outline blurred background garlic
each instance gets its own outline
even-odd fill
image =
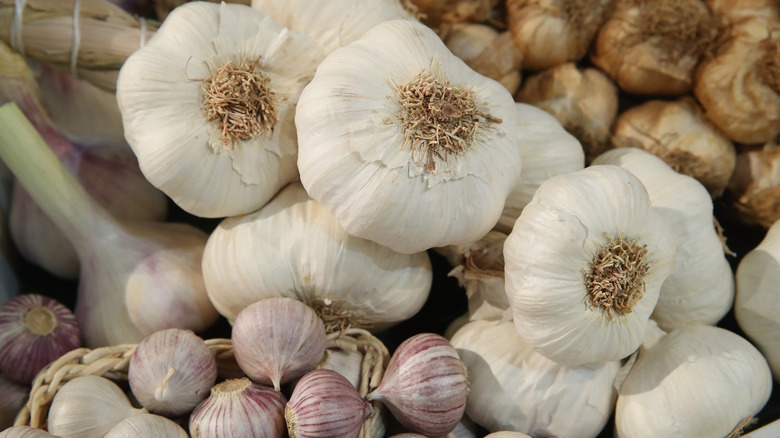
[[[117,84],[117,97],[127,140],[135,153],[145,177],[187,212],[204,217],[223,217],[247,213],[258,209],[286,184],[297,177],[294,112],[299,93],[311,78],[322,56],[319,47],[310,37],[290,31],[273,22],[271,18],[245,5],[192,2],[176,8],[148,43],[129,57],[122,67]]]
[[[10,427],[14,424],[17,415],[29,398],[30,386],[16,382],[0,373],[0,431]]]
[[[208,294],[218,311],[231,322],[244,307],[265,298],[284,297],[297,299],[313,307],[334,328],[349,326],[369,327],[373,330],[381,330],[413,316],[424,304],[428,296],[432,280],[430,260],[426,253],[400,254],[370,241],[349,235],[325,207],[309,198],[302,186],[296,182],[285,188],[266,206],[254,213],[225,219],[212,233],[208,240],[203,259],[203,274]]]
[[[700,59],[717,37],[720,29],[719,23],[702,0],[616,0],[611,14],[599,30],[591,54],[591,61],[609,75],[622,90],[632,94],[673,96],[685,94],[692,89],[694,70]]]
[[[553,115],[569,133],[575,136],[580,142],[588,163],[599,154],[610,147],[611,128],[617,115],[618,103],[618,90],[611,80],[600,70],[593,68],[579,68],[573,63],[564,63],[528,77],[515,97],[517,101],[536,106]]]
[[[715,15],[723,17],[732,22],[737,22],[750,17],[762,17],[774,19],[780,19],[780,5],[774,0],[705,0],[706,4]]]
[[[703,60],[696,72],[694,93],[704,109],[707,117],[732,141],[747,144],[765,143],[780,134],[780,60],[780,19],[761,16],[748,18],[733,24],[720,40],[711,57]]]
[[[442,35],[446,35],[453,25],[466,22],[473,22],[477,23],[481,22],[490,21],[496,7],[500,4],[499,0],[403,0],[402,3],[413,5],[409,9],[415,13],[421,15],[421,21]]]
[[[491,78],[499,82],[513,95],[521,84],[521,67],[523,56],[522,52],[516,47],[509,32],[505,31],[500,33],[492,27],[484,24],[474,23],[454,24],[444,39],[445,44],[452,52],[478,73]]]
[[[573,1],[569,0],[507,0],[506,4],[509,28],[516,45],[522,51],[524,59],[523,66],[531,70],[543,70],[567,62],[580,60],[585,56],[595,35],[611,7],[612,0]]]
[[[722,249],[722,241],[713,224],[713,205],[711,197],[702,184],[690,177],[677,173],[659,158],[640,149],[630,148],[620,148],[608,151],[595,159],[594,164],[615,164],[631,172],[640,180],[647,190],[653,209],[665,220],[678,243],[674,266],[669,276],[664,282],[652,317],[661,328],[668,331],[679,325],[695,323],[716,325],[732,307],[734,295],[734,280],[731,268]]]
[[[338,220],[348,233],[389,247],[398,252],[413,253],[440,246],[467,244],[482,237],[497,221],[506,198],[519,175],[521,159],[517,146],[518,133],[513,99],[505,88],[493,80],[477,74],[451,53],[436,34],[424,25],[408,20],[394,20],[378,24],[358,40],[331,54],[319,65],[314,78],[301,95],[296,112],[299,145],[298,166],[302,183],[311,197],[325,206]]]
[[[718,197],[724,192],[735,166],[736,158],[736,151],[732,143],[715,128],[705,116],[701,108],[690,96],[673,101],[651,100],[622,112],[615,123],[611,142],[614,147],[630,147],[643,149],[661,158],[677,172],[693,177],[703,184],[713,197]]]
[[[780,218],[780,146],[777,138],[757,148],[741,148],[737,155],[735,169],[729,182],[725,198],[728,203],[733,206],[732,212],[744,223],[750,225],[757,225],[768,228]]]
[[[468,369],[469,381],[471,389],[466,406],[466,414],[477,423],[491,431],[510,431],[523,432],[533,436],[595,437],[603,429],[613,410],[616,394],[612,384],[620,367],[620,362],[593,363],[574,367],[560,365],[538,354],[522,340],[511,321],[477,321],[470,322],[457,331],[451,341]]]

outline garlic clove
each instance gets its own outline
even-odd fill
[[[231,336],[236,360],[243,371],[254,381],[264,384],[272,384],[277,391],[280,385],[303,375],[315,367],[322,359],[325,349],[326,334],[323,322],[311,308],[299,301],[289,298],[267,298],[248,306],[239,313],[234,323]]]
[[[23,294],[9,301],[0,307],[0,371],[7,377],[18,382],[27,384],[32,382],[38,372],[51,362],[67,352],[80,347],[81,343],[79,325],[73,313],[65,306],[53,299],[37,294]]]
[[[30,389],[29,385],[24,385],[16,382],[1,374],[0,375],[0,431],[10,427],[14,424],[16,416],[28,400]]]
[[[150,414],[140,414],[125,419],[119,422],[106,433],[103,438],[149,438],[153,437],[166,438],[188,438],[189,436],[183,428],[174,422],[162,416]]]
[[[156,332],[144,339],[136,348],[129,363],[128,378],[132,392],[143,407],[154,413],[172,417],[186,414],[207,397],[217,378],[217,366],[215,358],[203,340],[191,331],[173,328]]]
[[[285,434],[284,409],[286,398],[279,392],[254,383],[246,378],[241,378],[224,381],[213,388],[209,397],[198,405],[191,415],[189,422],[189,430],[192,438],[243,438],[247,437],[268,438],[282,438]]]
[[[13,426],[15,427],[10,427],[0,432],[0,438],[54,438],[55,436],[50,434],[46,431],[28,426]]]
[[[384,375],[378,387],[366,396],[367,400],[379,400],[388,407],[395,418],[409,430],[429,436],[440,436],[451,432],[462,418],[466,405],[466,399],[469,391],[466,368],[451,344],[442,336],[431,333],[422,333],[405,340],[393,353]]]
[[[336,347],[326,349],[321,361],[316,366],[317,369],[327,369],[335,371],[343,376],[358,390],[362,373],[363,352],[349,349],[343,349]]]
[[[51,403],[49,410],[47,427],[50,433],[62,438],[101,438],[113,427],[123,419],[147,412],[143,409],[137,409],[132,407],[127,397],[115,383],[103,377],[89,375],[75,378],[66,383],[58,390]]]
[[[347,379],[335,371],[324,369],[320,369],[307,372],[297,383],[285,408],[285,417],[290,438],[324,438],[329,437],[358,438],[365,418],[373,413],[371,405],[365,401]]]

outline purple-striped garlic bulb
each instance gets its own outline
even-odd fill
[[[373,407],[364,400],[348,380],[337,372],[326,369],[317,369],[305,374],[296,385],[290,399],[285,408],[285,417],[290,438],[328,438],[332,437],[347,438],[358,438],[365,418],[373,413]]]
[[[189,423],[189,430],[192,438],[243,438],[247,437],[262,438],[283,438],[285,433],[284,410],[286,399],[282,393],[252,382],[247,378],[239,378],[225,381],[213,387],[210,396],[198,405],[191,415]]]
[[[155,332],[143,340],[136,348],[129,363],[128,378],[132,392],[142,406],[152,412],[167,416],[176,416],[188,413],[207,397],[217,378],[217,366],[215,358],[204,341],[191,331],[173,328]]]
[[[289,298],[268,298],[256,302],[243,309],[237,316],[232,329],[232,340],[236,361],[249,378],[261,384],[272,385],[278,391],[281,385],[301,376],[315,367],[321,360],[325,350],[326,334],[324,324],[314,310],[302,302]]]
[[[81,346],[79,327],[75,317],[69,309],[54,299],[36,294],[23,294],[9,301],[0,308],[0,370],[6,377],[21,383],[31,383],[37,373],[49,363],[69,351]]]
[[[468,392],[467,370],[453,346],[442,336],[431,333],[420,333],[406,340],[398,347],[391,358],[384,376],[378,387],[366,396],[368,400],[378,400],[385,404],[400,423],[411,431],[432,437],[442,436],[452,431],[461,419],[464,413]]]

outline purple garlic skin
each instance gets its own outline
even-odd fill
[[[18,413],[28,400],[30,390],[30,386],[13,381],[0,374],[0,431],[12,427]]]
[[[391,358],[380,385],[372,392],[367,395],[367,400],[378,400],[387,406],[395,418],[405,427],[414,432],[431,437],[436,437],[445,435],[454,429],[463,416],[469,390],[466,368],[452,345],[442,336],[430,333],[421,333],[406,340],[398,347]]]
[[[9,301],[0,308],[0,372],[10,379],[22,383],[31,383],[40,370],[65,353],[81,346],[80,331],[75,317],[68,308],[53,299],[38,294],[23,294]]]
[[[241,378],[224,381],[213,388],[210,396],[198,405],[190,417],[189,430],[192,438],[283,438],[285,434],[284,409],[286,398],[279,392],[252,382],[246,378]]]
[[[273,385],[276,390],[283,384],[301,376],[315,367],[322,358],[325,350],[326,334],[323,322],[312,308],[301,302],[290,298],[267,298],[249,305],[239,313],[233,325],[232,338],[235,357],[241,369],[254,381],[262,384]]]
[[[373,413],[373,409],[369,403],[364,400],[348,380],[337,372],[326,369],[317,369],[305,374],[298,382],[285,409],[285,417],[290,438],[358,438],[365,418]]]

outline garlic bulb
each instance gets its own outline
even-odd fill
[[[404,2],[396,0],[320,0],[313,2],[306,0],[290,0],[283,2],[272,0],[252,0],[251,4],[253,8],[269,16],[276,22],[297,32],[311,36],[322,48],[326,54],[356,40],[374,26],[382,22],[395,19],[414,19],[414,14],[404,8]]]
[[[410,0],[401,3],[410,3],[414,6],[413,11],[422,16],[421,19],[426,25],[444,34],[455,24],[466,22],[480,22],[487,21],[500,0]]]
[[[780,63],[776,62],[780,54],[780,21],[758,17],[743,20],[733,25],[716,48],[712,57],[703,60],[697,69],[694,93],[704,109],[708,118],[730,139],[739,143],[752,144],[765,143],[780,134]]]
[[[361,381],[363,354],[357,350],[343,349],[334,347],[332,348],[326,348],[322,358],[316,366],[317,369],[327,369],[335,371],[343,376],[357,389]]]
[[[475,73],[449,51],[436,34],[424,25],[407,20],[394,20],[378,24],[358,40],[330,54],[319,66],[313,80],[302,93],[296,113],[299,143],[298,165],[302,183],[311,197],[330,210],[348,233],[409,254],[440,246],[469,243],[483,236],[497,221],[505,200],[519,173],[520,159],[512,97],[500,84]]]
[[[284,406],[287,400],[281,393],[266,387],[252,383],[248,378],[241,378],[224,381],[213,388],[209,397],[200,404],[193,412],[189,421],[189,430],[192,438],[243,438],[247,437],[268,438],[281,438],[285,436]]]
[[[611,127],[617,115],[618,103],[618,89],[607,76],[596,68],[579,68],[573,63],[564,63],[528,77],[515,97],[518,102],[534,105],[550,113],[562,124],[565,129],[579,140],[584,151],[587,163],[608,148],[611,135]],[[533,165],[526,167],[533,170]],[[526,173],[521,173],[522,179]]]
[[[179,416],[189,412],[208,395],[217,378],[217,367],[216,360],[205,342],[191,331],[173,328],[159,331],[152,334],[139,343],[132,355],[128,368],[128,379],[132,392],[142,406],[152,412],[168,416]]]
[[[439,335],[431,333],[420,333],[407,339],[399,345],[391,357],[379,386],[366,396],[366,400],[379,400],[388,407],[395,418],[409,430],[433,437],[445,435],[453,430],[463,415],[469,390],[467,382],[466,368],[453,347],[446,339]]]
[[[675,170],[681,173],[695,178],[705,186],[713,197],[719,197],[723,192],[735,167],[736,153],[734,146],[706,118],[696,101],[688,96],[671,102],[658,100],[647,101],[622,113],[615,123],[612,143],[614,147],[631,147],[643,149],[661,158]]]
[[[598,31],[591,54],[591,61],[613,79],[621,89],[629,93],[649,95],[682,95],[692,90],[694,70],[702,56],[717,37],[720,29],[718,20],[701,0],[616,0],[613,12]]]
[[[511,321],[472,321],[465,325],[450,340],[468,369],[471,390],[466,407],[466,415],[477,423],[491,431],[511,430],[537,436],[594,437],[602,430],[613,410],[616,394],[612,384],[620,367],[620,362],[592,363],[574,367],[563,366],[549,360],[536,352],[522,340]]]
[[[444,41],[448,48],[474,70],[501,83],[513,95],[521,83],[521,73],[522,53],[515,45],[508,31],[500,32],[489,26],[475,23],[464,23],[455,25],[448,31]]]
[[[23,294],[0,306],[0,371],[7,377],[18,382],[27,384],[31,383],[40,370],[62,355],[81,346],[80,331],[75,317],[69,309],[54,299],[36,294]]]
[[[660,159],[642,150],[631,148],[621,148],[608,151],[597,158],[593,164],[615,164],[631,172],[645,185],[654,210],[667,222],[679,246],[671,273],[662,286],[657,305],[651,317],[666,331],[679,325],[692,323],[715,324],[731,309],[734,296],[734,276],[722,249],[722,242],[713,225],[713,203],[705,188],[693,178],[676,173]]]
[[[638,358],[620,390],[616,408],[615,424],[616,436],[622,438],[652,436],[696,438],[727,436],[745,420],[759,412],[768,400],[772,389],[772,378],[765,359],[748,341],[725,329],[703,325],[691,325],[677,328],[664,337],[650,349],[639,352]]]
[[[140,414],[125,419],[118,423],[105,434],[103,438],[147,438],[151,437],[170,438],[188,438],[189,436],[183,428],[174,422],[162,416],[150,414]]]
[[[736,22],[752,17],[761,17],[770,18],[774,20],[780,19],[780,5],[774,0],[705,0],[705,2],[715,15],[727,18],[729,21]]]
[[[677,244],[667,224],[652,208],[646,189],[633,174],[614,165],[600,165],[553,177],[542,183],[530,204],[525,207],[504,245],[506,292],[512,307],[516,327],[522,339],[543,356],[561,364],[573,366],[587,363],[619,360],[629,355],[641,344],[649,318],[657,302],[661,286],[672,270]]]
[[[203,274],[209,297],[221,314],[232,322],[243,308],[259,300],[281,296],[298,299],[312,306],[329,319],[329,326],[349,325],[369,327],[373,330],[381,330],[413,316],[425,303],[431,286],[432,274],[429,256],[424,252],[408,255],[400,254],[370,241],[349,235],[325,207],[310,199],[300,183],[291,183],[263,208],[251,214],[226,219],[211,233],[203,255]]]
[[[101,438],[113,427],[123,419],[146,412],[145,410],[132,407],[126,396],[116,384],[106,378],[89,375],[75,378],[66,383],[58,390],[51,403],[49,410],[47,427],[50,433],[62,438]]]
[[[727,187],[726,198],[733,207],[733,211],[742,222],[751,225],[759,225],[767,229],[780,218],[780,162],[780,146],[777,139],[766,143],[763,147],[756,149],[743,149],[737,155],[735,169]]]
[[[285,418],[290,438],[325,438],[330,437],[355,438],[359,436],[364,419],[373,412],[371,405],[362,399],[357,391],[345,378],[335,371],[324,369],[319,369],[308,372],[297,383],[285,408]]]
[[[0,430],[13,426],[16,417],[19,412],[27,401],[29,396],[30,389],[29,385],[25,385],[15,382],[0,373]]]
[[[547,69],[566,62],[580,60],[585,56],[590,45],[605,17],[612,0],[573,1],[569,0],[508,0],[506,5],[508,17],[508,26],[513,36],[515,44],[522,50],[524,57],[524,67],[533,70]]]
[[[763,239],[758,246],[745,255],[739,264],[736,273],[736,283],[737,291],[734,309],[738,324],[751,341],[756,344],[766,358],[776,379],[780,381],[780,347],[777,342],[777,337],[780,332],[780,310],[777,305],[778,299],[777,281],[780,280],[780,221],[772,225]]]
[[[485,436],[485,438],[531,438],[530,436],[519,432],[505,431],[501,431],[497,432],[494,432]]]
[[[0,438],[45,438],[49,437],[54,438],[54,436],[43,430],[35,428],[28,426],[14,426],[16,427],[11,427],[0,432]]]
[[[256,302],[248,306],[239,313],[233,325],[232,338],[236,360],[243,371],[254,381],[266,385],[271,384],[278,391],[281,385],[301,376],[315,367],[322,358],[325,348],[326,334],[323,322],[311,308],[296,299],[285,298],[267,298]]]
[[[147,179],[188,212],[202,217],[222,217],[247,213],[258,209],[286,184],[296,177],[296,146],[293,116],[299,93],[312,76],[322,55],[313,39],[279,26],[267,16],[247,6],[223,3],[193,2],[178,7],[169,15],[151,40],[127,59],[121,69],[117,83],[117,97],[127,140],[132,148]]]

